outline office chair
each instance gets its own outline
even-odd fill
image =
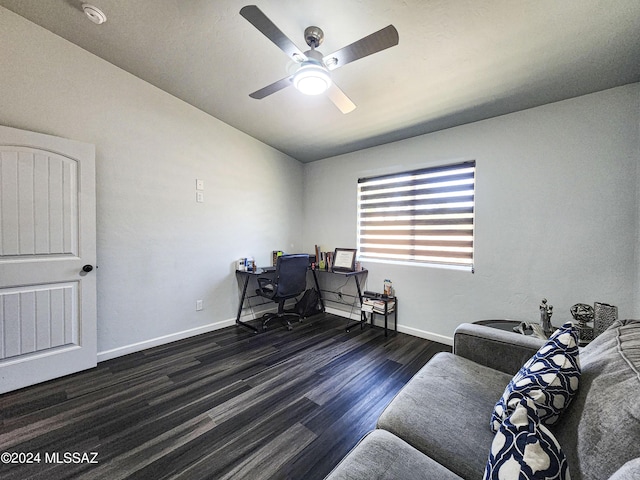
[[[257,282],[259,287],[256,291],[257,295],[270,299],[279,304],[277,313],[268,313],[263,316],[263,330],[265,330],[269,322],[274,319],[280,319],[286,322],[288,330],[292,330],[291,324],[286,318],[292,316],[297,317],[301,320],[299,315],[293,312],[284,310],[284,305],[286,300],[297,296],[306,290],[306,278],[309,262],[309,254],[293,254],[278,256],[275,272],[269,277],[258,277]]]

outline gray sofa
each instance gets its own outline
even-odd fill
[[[365,436],[328,476],[326,480],[375,480],[390,479],[415,480],[482,479],[494,435],[489,428],[492,409],[512,377],[545,341],[534,338],[475,324],[462,324],[455,332],[453,353],[438,353],[407,384],[379,416],[376,429]],[[640,480],[640,320],[625,320],[616,322],[587,346],[580,349],[581,377],[577,394],[562,415],[559,423],[548,428],[556,437],[567,458],[571,480]]]

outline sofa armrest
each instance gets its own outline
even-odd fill
[[[538,338],[498,329],[482,325],[463,323],[455,329],[453,353],[459,355],[482,365],[510,374],[515,374],[529,358],[533,356],[546,341]]]

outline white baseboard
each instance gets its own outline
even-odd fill
[[[404,333],[421,338],[441,343],[446,345],[453,346],[453,338],[411,327],[405,326],[400,323],[398,326],[398,331]],[[329,313],[356,321],[360,320],[360,314],[359,310],[357,314],[334,308],[326,307],[325,312]],[[377,315],[375,324],[379,327],[384,325],[379,321],[384,318]]]
[[[360,320],[360,311],[358,308],[357,312],[351,312],[331,307],[325,306],[325,312],[328,313],[346,318],[357,321]]]
[[[398,326],[398,332],[404,333],[429,340],[444,344],[449,346],[453,346],[453,338],[446,336],[422,330],[411,327],[404,326],[400,323]]]
[[[157,346],[162,345],[212,331],[235,325],[235,319],[229,319],[202,326],[147,340],[97,353],[97,361],[100,362],[115,358],[140,351]],[[444,344],[451,346],[453,345],[453,338],[418,329],[398,324],[398,331],[404,333]],[[334,308],[327,307],[325,312],[357,321],[360,319],[360,313],[350,312]]]
[[[102,352],[98,352],[96,361],[100,362],[161,345],[169,343],[230,326],[235,324],[235,319],[229,319],[167,335],[124,346]]]

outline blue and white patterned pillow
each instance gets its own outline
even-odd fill
[[[562,411],[566,408],[577,391],[579,382],[580,371],[577,330],[570,321],[554,332],[551,336],[532,358],[527,361],[507,386],[501,398],[496,404],[492,413],[490,427],[493,432],[497,432],[502,422],[513,410],[522,398],[526,396],[534,400],[540,421],[548,426],[556,423]]]
[[[536,406],[531,398],[524,397],[516,406],[513,412],[501,425],[493,440],[483,480],[570,480],[566,457],[556,439],[546,427],[539,422]]]

